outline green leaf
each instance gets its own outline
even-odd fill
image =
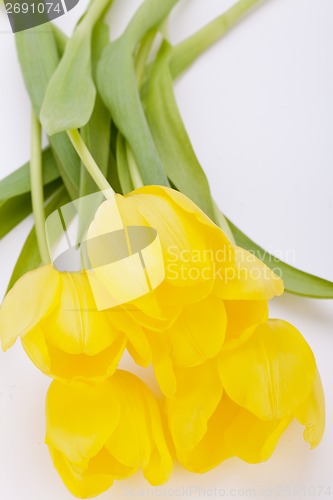
[[[0,240],[17,225],[31,213],[32,209],[31,202],[31,195],[26,193],[0,202],[0,218],[1,222],[0,227]]]
[[[98,166],[106,177],[108,169],[110,151],[111,131],[111,118],[109,112],[98,93],[97,93],[93,112],[89,121],[81,130],[81,134],[85,143]],[[96,24],[92,38],[92,49],[91,62],[94,76],[96,74],[97,66],[99,60],[104,49],[109,44],[109,27],[102,20]],[[84,166],[81,164],[80,189],[80,197],[99,190]]]
[[[22,194],[30,192],[30,172],[29,170],[30,166],[29,161],[0,181],[0,200],[3,200],[18,196]],[[60,175],[55,161],[50,148],[46,148],[43,152],[42,160],[43,164],[43,181],[45,185],[59,178]]]
[[[124,34],[117,40],[109,45],[105,50],[98,68],[97,81],[99,91],[117,127],[130,146],[137,164],[140,174],[145,184],[152,184],[169,185],[167,178],[153,140],[142,106],[138,89],[135,68],[134,56],[139,44],[146,34],[160,25],[178,0],[146,0],[132,19]]]
[[[81,134],[84,141],[93,158],[103,174],[106,178],[108,172],[110,151],[111,133],[111,117],[99,94],[97,92],[93,111],[89,121],[81,130]],[[109,27],[103,21],[99,21],[94,28],[92,36],[92,44],[91,61],[92,71],[95,79],[98,62],[104,49],[109,44]],[[80,187],[80,197],[82,197],[100,190],[83,164],[81,164]],[[94,211],[90,203],[88,207],[84,204],[80,204],[79,217],[79,231],[82,236],[91,222],[93,217]]]
[[[51,26],[54,33],[55,40],[58,51],[58,52],[60,59],[63,55],[65,51],[66,45],[68,41],[68,38],[62,30],[53,23],[50,23],[50,27]]]
[[[109,4],[111,0],[95,0],[89,4],[85,14],[76,27],[72,36],[67,42],[64,54],[49,82],[43,102],[40,115],[40,120],[47,133],[51,135],[68,130],[80,128],[87,124],[92,114],[96,95],[96,91],[92,73],[91,48],[92,31],[96,23]]]
[[[50,143],[54,157],[56,161],[59,171],[69,194],[72,199],[76,199],[79,194],[80,170],[80,160],[68,137],[64,132],[60,134],[57,134],[49,138]]]
[[[209,23],[193,35],[181,42],[173,48],[173,52],[170,65],[172,77],[176,78],[194,62],[204,52],[226,34],[256,5],[262,2],[262,0],[240,0],[228,10]]]
[[[131,192],[134,188],[131,178],[129,168],[126,149],[126,142],[119,132],[117,138],[117,171],[120,184],[123,195]]]
[[[12,288],[18,279],[28,272],[37,268],[41,263],[41,259],[34,227],[33,227],[28,236],[25,242],[15,266],[6,293]],[[64,187],[60,187],[46,204],[45,209],[45,213],[46,217],[59,208],[70,201],[67,191]]]
[[[229,225],[231,229],[237,244],[238,245],[247,250],[252,252],[270,268],[279,271],[284,282],[286,291],[297,295],[315,298],[322,298],[333,299],[333,283],[324,279],[315,276],[297,269],[276,258],[267,252],[261,247],[254,242],[232,223],[228,221]]]
[[[0,202],[0,240],[30,214],[31,214],[32,210],[31,197],[30,193],[24,193],[26,194],[19,195]],[[44,188],[44,193],[47,198],[49,196],[60,186],[61,180],[56,180]]]
[[[207,49],[219,39],[249,11],[260,0],[241,0],[223,14],[183,42],[173,48],[165,40],[155,61],[147,69],[147,78],[142,93],[145,105],[146,116],[160,157],[168,177],[175,186],[195,202],[208,215],[214,220],[218,219],[225,229],[229,229],[227,222],[221,213],[216,213],[206,176],[196,156],[181,117],[175,97],[172,81],[202,54]]]
[[[42,103],[49,80],[58,65],[59,59],[57,48],[53,32],[48,26],[42,25],[34,28],[16,33],[15,37],[18,56],[25,84],[29,94],[32,105],[37,116],[39,116]]]
[[[109,183],[116,193],[125,194],[122,189],[121,186],[118,174],[117,167],[117,163],[112,151],[112,149],[110,152],[109,163],[107,179]]]
[[[214,220],[215,216],[209,185],[205,174],[196,156],[179,112],[173,89],[173,82],[170,70],[170,59],[173,48],[165,41],[156,59],[146,91],[144,100],[147,119],[160,157],[167,175],[176,187],[190,198],[208,215]]]
[[[59,62],[59,56],[54,34],[47,25],[41,25],[15,34],[18,57],[26,87],[36,115],[39,116],[41,107],[49,80],[56,69]],[[60,173],[67,189],[72,199],[77,198],[78,192],[80,165],[79,158],[65,133],[54,135],[50,140],[50,145]]]
[[[87,123],[91,115],[94,104],[96,92],[92,79],[91,73],[90,52],[91,41],[82,30],[80,24],[73,37],[68,41],[64,55],[51,80],[47,89],[41,110],[40,119],[43,127],[49,135],[72,129],[80,128]]]
[[[157,33],[157,29],[153,29],[147,33],[144,37],[138,50],[137,54],[135,58],[135,70],[137,83],[139,90],[142,83],[145,75],[146,67],[147,60],[149,56]]]

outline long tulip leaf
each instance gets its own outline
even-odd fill
[[[172,47],[165,41],[155,62],[145,97],[145,108],[148,121],[158,152],[168,176],[174,185],[191,199],[214,220],[215,216],[209,185],[205,174],[197,158],[182,120],[175,97],[173,87],[173,82],[170,70],[170,57],[172,53]]]
[[[126,194],[125,193],[122,189],[119,178],[117,168],[117,162],[113,154],[113,153],[112,149],[110,152],[109,163],[107,179],[109,183],[116,193],[122,194]]]
[[[0,240],[31,213],[32,209],[31,204],[31,199],[30,194],[27,193],[22,195],[5,200],[0,203],[0,218],[1,222],[0,227]]]
[[[333,282],[323,279],[297,269],[278,259],[267,252],[253,241],[232,223],[228,221],[237,244],[242,247],[252,252],[269,267],[276,271],[278,270],[284,282],[286,291],[297,295],[315,298],[320,298],[333,299]]]
[[[29,161],[0,181],[0,200],[4,200],[30,192],[30,173],[29,171],[30,165]],[[42,158],[43,168],[43,181],[45,185],[59,178],[60,174],[50,148],[46,148],[43,152]]]
[[[107,175],[110,151],[111,129],[111,118],[108,110],[104,104],[99,94],[97,92],[93,111],[89,122],[80,130],[84,141],[97,164],[104,175]],[[92,37],[92,47],[91,60],[93,77],[96,78],[97,65],[101,56],[102,52],[109,42],[109,27],[102,20],[96,24]],[[84,196],[98,190],[97,186],[83,165],[81,165],[80,188],[80,196]]]
[[[107,176],[109,164],[111,133],[111,117],[98,92],[96,96],[92,114],[87,124],[81,128],[81,135],[93,158],[103,174]],[[103,51],[109,42],[109,27],[101,20],[96,25],[93,31],[92,38],[91,64],[93,77],[96,78],[97,65]],[[83,164],[81,164],[80,187],[80,198],[99,190],[96,184]],[[84,203],[80,204],[79,215],[79,231],[82,236],[91,221],[94,212],[91,206],[87,207]]]
[[[135,51],[145,35],[160,25],[178,0],[146,0],[133,18],[125,32],[119,39],[109,45],[105,50],[98,69],[97,81],[99,90],[104,101],[108,108],[117,127],[130,146],[137,164],[140,174],[145,184],[155,184],[168,185],[168,181],[166,176],[142,107],[136,77],[134,55]]]
[[[55,39],[54,32],[44,25],[15,33],[16,44],[18,56],[25,84],[36,116],[39,116],[42,103],[47,89],[48,83],[56,69],[59,62],[59,54]],[[66,134],[64,133],[50,137],[50,145],[60,173],[62,177],[67,190],[72,198],[77,198],[80,172],[80,162],[78,157]]]
[[[207,49],[230,30],[259,0],[241,0],[233,7],[183,42],[173,48],[165,41],[154,63],[149,66],[143,92],[146,113],[155,143],[164,167],[170,180],[178,189],[186,194],[204,210],[213,220],[217,218],[207,178],[196,156],[179,112],[173,89],[172,81],[191,64]],[[228,229],[228,224],[223,215],[219,212],[218,217],[220,224],[223,217],[223,226]]]
[[[26,239],[15,266],[7,289],[7,293],[14,285],[18,279],[28,272],[37,268],[41,263],[41,259],[38,246],[35,230],[34,226]],[[48,216],[54,211],[70,201],[67,191],[64,187],[60,187],[46,204],[45,209],[45,215]]]
[[[130,174],[129,169],[128,161],[126,151],[126,142],[119,132],[117,138],[117,173],[123,195],[124,194],[128,193],[134,189]]]
[[[43,102],[40,115],[41,122],[46,131],[50,135],[72,129],[80,128],[87,124],[93,112],[96,94],[92,71],[91,48],[92,33],[95,25],[108,6],[111,0],[94,0],[89,6],[85,14],[76,27],[72,36],[67,42],[64,54],[49,82]]]
[[[90,56],[90,38],[84,37],[85,33],[80,31],[77,36],[70,39],[65,49],[65,53],[50,82],[42,105],[40,118],[43,127],[50,136],[60,132],[81,127],[87,123],[91,115],[94,104],[96,91],[91,77]]]
[[[252,9],[264,0],[239,0],[235,5],[209,23],[193,35],[188,38],[174,47],[170,67],[173,78],[176,78],[194,62],[202,54],[222,37],[226,34]]]
[[[0,202],[0,240],[22,221],[32,212],[31,197],[30,193],[25,193],[18,196],[16,196]],[[59,179],[44,187],[44,193],[47,198],[59,187],[61,182]]]
[[[54,33],[54,36],[59,56],[62,57],[65,51],[66,46],[68,41],[68,38],[62,30],[57,26],[53,23],[51,23],[51,26]]]

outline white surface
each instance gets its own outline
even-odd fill
[[[194,147],[210,180],[213,193],[225,213],[257,242],[274,253],[287,258],[291,264],[333,280],[332,249],[333,245],[332,224],[333,147],[332,134],[333,107],[332,30],[333,0],[270,0],[198,61],[176,85],[177,98]],[[117,484],[100,498],[119,499],[135,497],[190,498],[250,497],[255,498],[328,498],[333,497],[332,465],[333,461],[333,302],[304,299],[286,295],[271,303],[271,315],[289,320],[302,331],[315,353],[323,380],[327,401],[327,429],[322,444],[311,452],[302,439],[302,428],[296,424],[287,429],[271,461],[253,466],[232,459],[204,476],[198,476],[176,469],[167,487],[153,489],[138,475],[128,481]],[[34,368],[18,343],[8,352],[0,356],[0,498],[7,500],[65,500],[71,498],[54,470],[43,442],[44,428],[44,398],[49,381]],[[4,14],[0,11],[1,110],[0,117],[0,178],[15,169],[29,157],[29,103],[23,85],[15,52],[13,35],[9,33]],[[183,0],[175,10],[170,27],[172,40],[177,41],[189,34],[233,3],[223,0]],[[13,266],[31,223],[29,219],[0,243],[0,297],[4,292]],[[117,0],[114,7],[113,37],[118,36],[129,17],[139,4],[140,0]],[[85,0],[81,0],[79,6],[56,22],[69,32],[85,6]]]

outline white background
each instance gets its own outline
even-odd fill
[[[275,254],[285,256],[290,263],[333,281],[332,249],[333,123],[333,4],[332,0],[269,0],[201,58],[176,84],[177,99],[194,147],[209,178],[214,195],[224,213],[257,242]],[[272,459],[260,465],[248,465],[236,459],[227,462],[204,476],[198,476],[176,469],[170,482],[164,489],[153,489],[138,475],[126,482],[118,483],[100,498],[191,498],[252,497],[333,498],[332,466],[333,462],[333,302],[304,299],[286,295],[271,302],[271,316],[289,320],[302,331],[315,353],[323,380],[327,402],[327,428],[322,444],[314,452],[302,441],[302,428],[294,423],[283,437]],[[64,500],[72,498],[54,470],[44,443],[44,398],[49,382],[28,360],[18,342],[9,352],[0,355],[0,498],[7,500]],[[15,52],[14,39],[2,10],[0,16],[0,144],[0,177],[4,177],[29,158],[29,102],[23,84]],[[183,0],[175,10],[170,23],[171,40],[177,42],[234,3],[226,0]],[[31,224],[30,218],[0,242],[0,297],[4,293],[14,264]],[[140,0],[115,0],[112,21],[112,38],[118,37]],[[79,6],[56,22],[69,33],[86,5],[86,0],[81,0]],[[296,487],[295,493],[288,491],[287,487]]]

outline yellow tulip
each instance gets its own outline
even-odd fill
[[[177,390],[174,396],[167,398],[166,409],[168,424],[178,459],[189,470],[202,473],[216,466],[225,459],[236,456],[250,463],[257,463],[268,459],[273,452],[281,435],[295,417],[305,428],[304,439],[313,447],[317,446],[323,435],[325,423],[325,408],[323,390],[312,351],[302,336],[292,325],[280,320],[269,320],[252,329],[252,333],[240,344],[226,346],[218,357],[202,365],[190,368],[174,368],[174,373],[177,380]]]
[[[153,330],[162,328],[179,314],[179,307],[197,302],[212,292],[224,300],[268,300],[283,293],[283,282],[266,266],[253,255],[238,247],[233,246],[220,228],[215,225],[194,203],[181,193],[172,189],[160,186],[145,186],[125,196],[115,195],[116,203],[122,222],[126,226],[144,226],[156,229],[161,244],[165,269],[164,283],[153,292],[132,302],[132,309],[141,311],[147,316],[154,319]],[[113,230],[114,201],[106,200],[98,210],[89,232],[90,238]],[[139,322],[142,317],[138,314]]]
[[[19,336],[26,351],[35,364],[45,373],[59,379],[101,381],[113,374],[126,346],[137,363],[147,367],[152,361],[164,394],[173,394],[177,387],[170,371],[170,363],[185,367],[197,365],[215,357],[225,342],[239,343],[247,333],[242,321],[242,316],[248,327],[267,319],[267,300],[283,292],[283,282],[270,269],[248,252],[232,245],[222,231],[192,202],[184,195],[172,189],[155,186],[145,186],[125,196],[117,195],[100,206],[90,227],[88,239],[111,232],[119,226],[120,220],[124,226],[144,226],[154,228],[157,232],[163,255],[165,278],[158,287],[130,302],[102,311],[98,309],[87,271],[77,272],[57,272],[50,264],[28,274],[18,281],[6,297],[0,309],[0,336],[3,348],[8,349]],[[105,285],[114,290],[129,285],[120,278]],[[147,264],[150,269],[161,266],[161,261],[151,253]],[[119,217],[116,221],[114,214],[116,205]],[[103,281],[103,269],[99,269],[99,276]]]
[[[72,384],[56,381],[51,384],[46,400],[46,442],[49,447],[54,464],[62,479],[72,494],[80,498],[96,496],[110,487],[115,479],[125,479],[141,468],[146,479],[154,486],[162,484],[169,479],[172,469],[172,460],[167,447],[157,403],[145,384],[132,374],[122,371],[116,371],[112,377],[103,383],[93,386]]]
[[[67,273],[60,273],[49,265],[35,270],[22,277],[7,295],[0,309],[0,333],[3,349],[6,350],[11,347],[19,336],[26,352],[39,369],[46,374],[60,379],[73,380],[89,379],[95,381],[103,380],[114,372],[126,346],[126,339],[123,333],[112,326],[106,313],[97,311],[85,272]]]
[[[238,300],[223,300],[212,294],[198,303],[184,307],[181,313],[172,326],[158,333],[152,330],[144,329],[147,338],[152,348],[152,357],[155,374],[163,394],[168,397],[176,393],[177,387],[177,378],[174,371],[175,368],[193,367],[204,363],[208,360],[213,359],[223,350],[230,349],[242,344],[252,333],[254,326],[265,322],[268,318],[268,301]]]
[[[116,195],[116,203],[123,223],[127,226],[135,225],[153,227],[157,230],[164,258],[165,278],[162,284],[154,290],[125,305],[122,309],[134,320],[133,324],[140,325],[141,350],[146,352],[147,356],[140,356],[137,351],[132,352],[135,360],[145,367],[152,359],[157,379],[164,394],[169,395],[176,391],[176,382],[172,372],[172,365],[189,367],[197,365],[215,357],[220,351],[225,341],[238,342],[241,334],[246,335],[247,328],[266,320],[268,316],[267,300],[283,292],[283,282],[266,266],[250,253],[231,244],[223,233],[197,206],[181,193],[165,187],[145,186],[125,196]],[[104,202],[97,212],[90,229],[90,236],[95,237],[112,230],[114,204],[113,200]],[[120,320],[121,315],[113,314],[114,318]],[[151,351],[147,347],[147,340]]]

